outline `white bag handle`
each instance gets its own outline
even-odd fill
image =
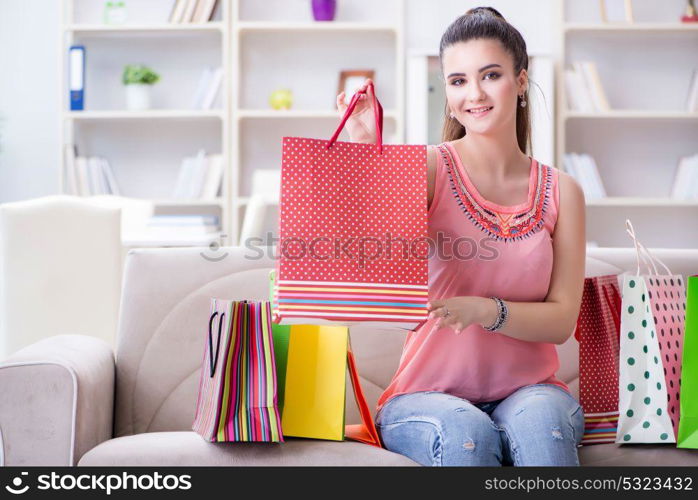
[[[645,264],[649,275],[659,275],[656,264],[657,261],[666,271],[668,276],[673,274],[666,265],[658,258],[652,255],[650,251],[637,239],[633,226],[629,219],[626,219],[626,230],[633,240],[635,245],[637,257],[637,275],[640,275],[640,258]]]
[[[655,262],[658,262],[665,270],[667,275],[673,275],[673,274],[665,263],[651,253],[649,249],[645,247],[642,243],[638,242],[640,249],[644,251],[647,255],[655,270],[655,275],[660,275],[656,270]]]

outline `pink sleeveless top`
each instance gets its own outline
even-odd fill
[[[428,212],[429,236],[434,244],[429,259],[429,299],[444,299],[456,296],[496,296],[509,301],[544,301],[549,289],[553,260],[552,235],[557,219],[559,201],[558,171],[531,158],[528,200],[516,206],[503,206],[485,200],[470,181],[454,146],[448,142],[437,146],[437,168],[434,197]],[[503,399],[522,386],[539,383],[553,383],[569,391],[568,385],[554,377],[559,365],[555,344],[523,341],[500,333],[489,332],[478,324],[469,325],[458,335],[448,326],[431,331],[436,319],[431,319],[414,331],[408,332],[397,371],[389,385],[378,400],[378,410],[392,397],[405,393],[433,390],[448,393],[475,403]]]

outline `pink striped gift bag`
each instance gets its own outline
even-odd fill
[[[377,132],[376,144],[336,141],[363,92],[356,91],[339,126],[330,140],[284,136],[282,146],[279,247],[275,287],[275,322],[282,324],[331,324],[380,323],[384,326],[411,329],[427,320],[429,242],[427,230],[426,145],[387,145],[382,143],[382,108],[373,91],[372,100]]]
[[[277,404],[277,386],[270,301],[237,301],[212,298],[205,346],[200,377],[198,401],[192,429],[209,442],[284,442]]]

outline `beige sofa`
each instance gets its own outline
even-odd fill
[[[75,335],[55,336],[35,343],[13,354],[0,365],[0,465],[43,465],[120,466],[133,465],[418,465],[406,457],[357,442],[338,442],[291,438],[282,444],[260,443],[208,443],[191,431],[197,395],[200,365],[204,347],[209,297],[262,300],[268,298],[268,270],[274,266],[273,255],[264,248],[224,247],[213,253],[205,248],[131,250],[128,255],[124,275],[116,353],[98,338]],[[364,390],[372,408],[397,367],[405,334],[394,331],[371,331],[357,326],[350,331]],[[583,465],[698,465],[698,450],[676,449],[674,445],[608,445],[582,446],[579,454]],[[635,270],[634,249],[589,249],[586,275]],[[692,274],[698,270],[698,250],[659,250],[655,252],[678,274]],[[561,366],[558,374],[576,393],[578,369],[576,341],[572,338],[559,347]],[[351,398],[347,405],[347,423],[358,423],[357,411]]]

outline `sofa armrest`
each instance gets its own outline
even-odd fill
[[[2,399],[0,406],[0,466],[40,465],[75,466],[82,455],[100,443],[112,437],[113,421],[115,366],[114,354],[109,344],[99,338],[82,335],[59,335],[38,341],[16,352],[0,364],[0,392]]]

